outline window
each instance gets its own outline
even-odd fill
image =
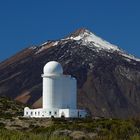
[[[38,112],[38,115],[40,115],[40,112]]]
[[[51,115],[51,111],[49,111],[49,115]]]
[[[54,114],[57,115],[57,112],[55,110]]]
[[[28,115],[28,112],[26,112],[26,115]]]
[[[33,113],[31,110],[31,115],[32,117]]]
[[[36,111],[35,114],[36,116]]]

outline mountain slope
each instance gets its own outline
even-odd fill
[[[78,106],[81,108],[85,108],[90,111],[93,116],[114,117],[129,118],[127,117],[139,116],[140,112],[140,60],[132,56],[127,54],[122,50],[106,41],[98,37],[89,31],[85,29],[80,29],[73,33],[69,36],[63,39],[54,41],[50,41],[46,42],[39,46],[34,46],[26,49],[5,61],[0,64],[0,95],[4,95],[9,96],[17,100],[30,105],[37,107],[41,106],[42,86],[42,80],[41,76],[44,65],[51,60],[55,60],[59,62],[63,65],[65,74],[70,74],[77,78],[78,84]]]

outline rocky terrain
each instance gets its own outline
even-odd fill
[[[6,97],[0,97],[0,108],[1,112],[0,121],[0,140],[54,140],[106,140],[122,140],[126,139],[129,140],[139,140],[140,138],[140,122],[139,118],[137,119],[122,120],[118,119],[112,119],[96,118],[72,119],[68,119],[62,118],[58,119],[54,118],[50,119],[44,118],[37,118],[39,119],[31,118],[26,118],[22,117],[24,105],[16,101],[14,101]]]
[[[54,60],[60,62],[64,68],[64,73],[69,74],[77,78],[78,88],[77,94],[78,98],[78,107],[87,109],[93,116],[121,118],[129,118],[133,117],[140,116],[140,60],[128,54],[117,46],[113,45],[102,39],[98,37],[89,31],[85,29],[80,29],[63,39],[57,40],[48,41],[44,43],[39,46],[34,46],[25,49],[18,53],[12,57],[0,63],[0,94],[14,99],[21,102],[32,106],[35,108],[40,107],[42,102],[42,80],[41,75],[43,71],[43,66],[48,62]]]

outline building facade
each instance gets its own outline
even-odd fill
[[[31,109],[27,107],[24,108],[24,116],[27,117],[34,117],[39,118],[48,117],[46,118],[54,117],[58,118],[63,117],[70,118],[85,117],[87,113],[86,112],[85,110],[77,109],[77,82],[75,78],[70,76],[71,75],[64,75],[63,73],[63,69],[60,63],[59,63],[55,61],[49,61],[44,67],[42,76],[43,80],[43,98],[42,96],[43,101],[42,108],[35,109]]]

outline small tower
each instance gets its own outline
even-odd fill
[[[63,75],[63,69],[60,63],[59,63],[55,61],[50,61],[52,62],[48,62],[44,67],[44,74],[42,75],[43,79],[43,108],[46,109],[50,109],[54,108],[65,109],[67,108],[76,109],[76,99],[77,101],[76,94],[76,79],[72,77],[69,75]]]

